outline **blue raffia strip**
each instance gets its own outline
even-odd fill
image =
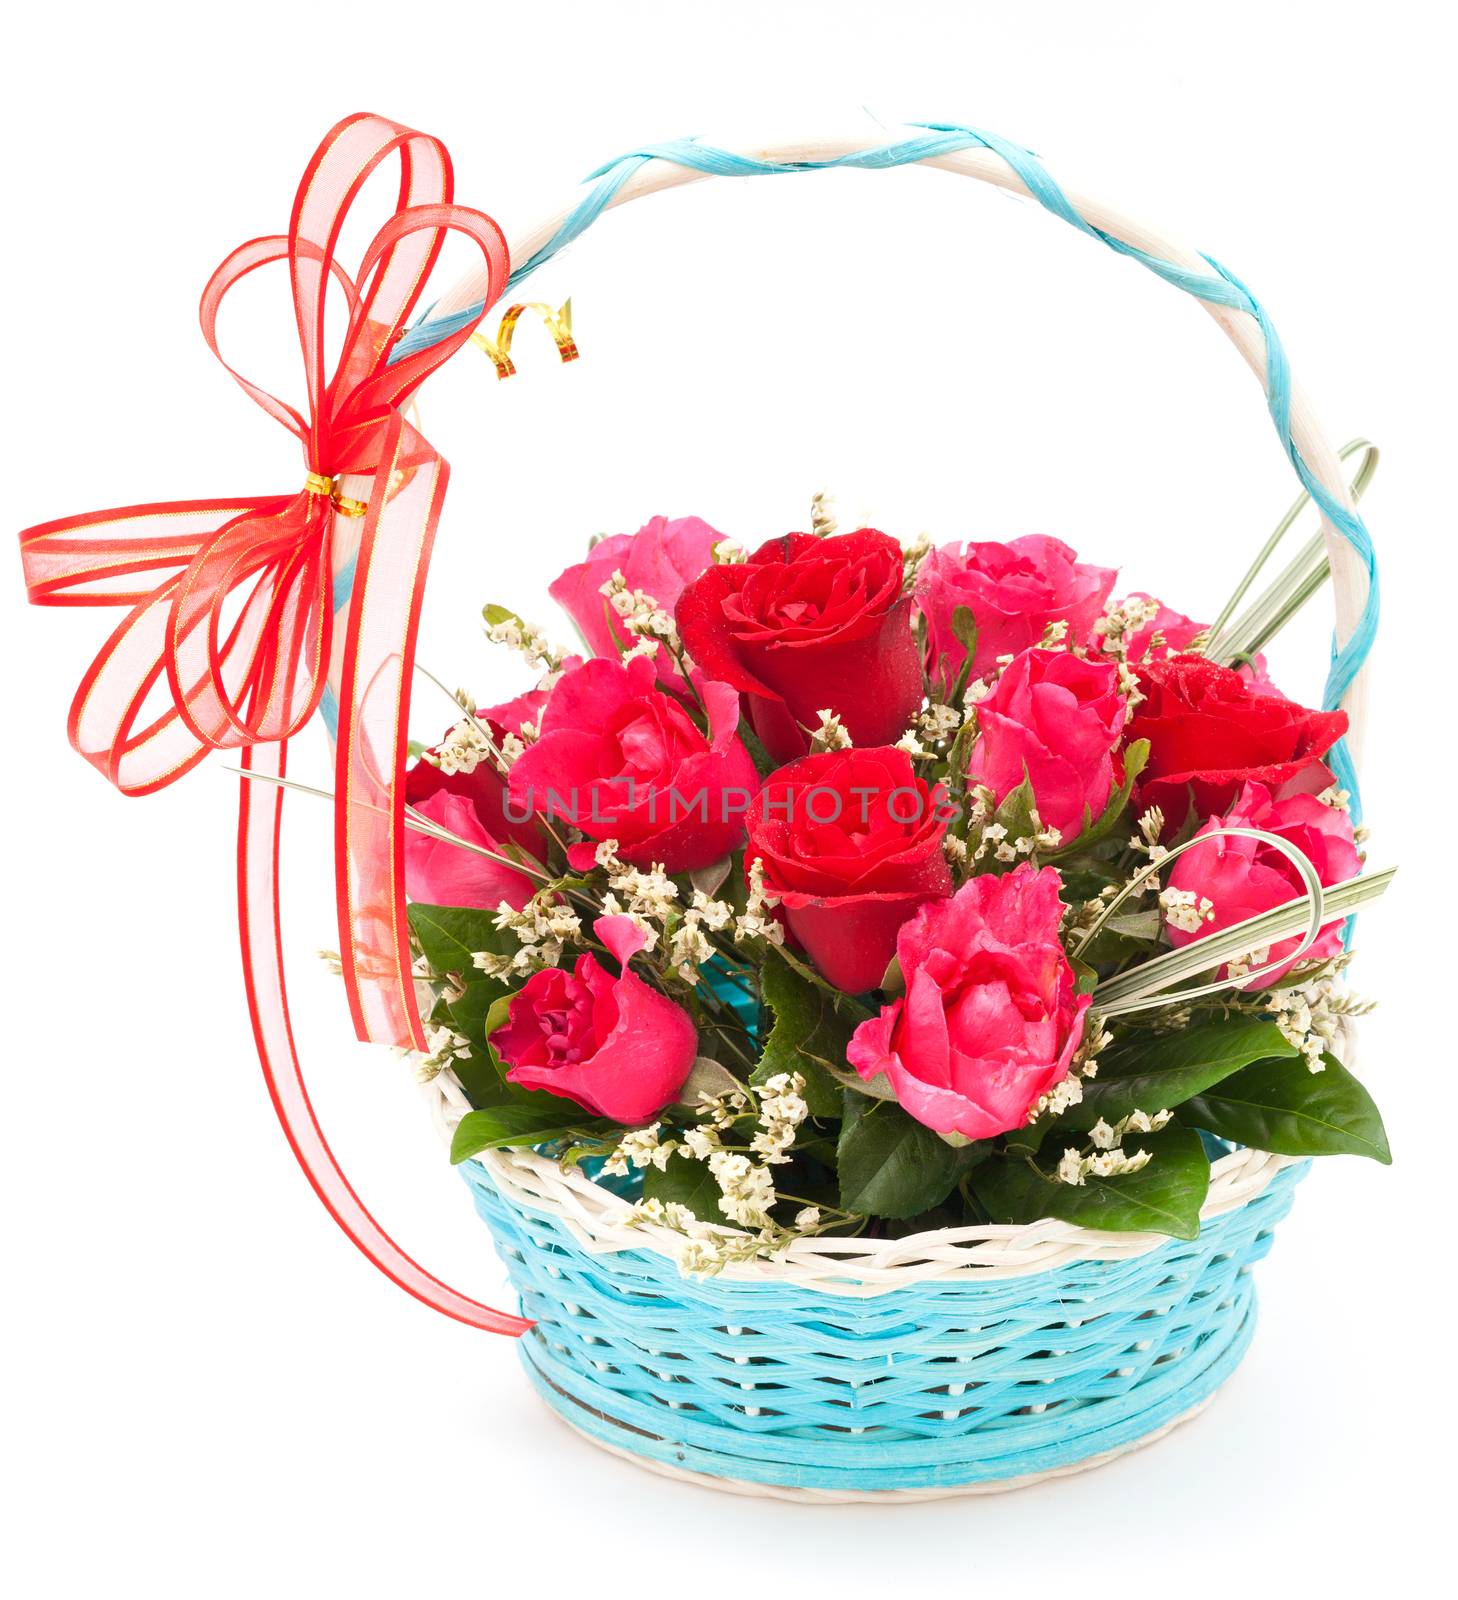
[[[1211,275],[1192,271],[1138,249],[1090,225],[1073,207],[1061,188],[1031,152],[998,136],[958,123],[925,123],[922,133],[887,145],[826,160],[785,163],[763,162],[686,139],[642,147],[590,173],[591,187],[564,220],[557,233],[510,274],[508,289],[517,285],[587,229],[640,167],[659,159],[711,175],[747,177],[839,168],[880,169],[914,163],[974,146],[988,149],[1005,160],[1037,201],[1052,214],[1200,300],[1245,312],[1256,319],[1265,343],[1268,408],[1285,451],[1299,479],[1326,518],[1359,554],[1367,577],[1367,594],[1359,621],[1344,648],[1333,646],[1322,706],[1335,710],[1373,647],[1380,607],[1378,572],[1371,537],[1360,515],[1338,503],[1317,479],[1300,455],[1290,429],[1289,365],[1280,338],[1260,302],[1237,277],[1208,255]],[[480,313],[480,304],[455,314],[418,323],[398,341],[391,361],[438,342]],[[1331,750],[1329,760],[1340,785],[1351,793],[1354,820],[1362,818],[1358,782],[1345,738]]]

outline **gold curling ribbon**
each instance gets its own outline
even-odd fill
[[[547,304],[538,302],[513,304],[503,314],[498,324],[495,340],[479,331],[471,335],[470,342],[480,347],[493,360],[498,380],[510,378],[517,370],[510,354],[514,333],[521,317],[526,311],[536,312],[552,336],[563,364],[577,360],[580,353],[572,334],[571,303],[570,297],[556,310]]]

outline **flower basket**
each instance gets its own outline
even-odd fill
[[[1248,1348],[1256,1316],[1253,1273],[1314,1154],[1389,1155],[1376,1108],[1345,1067],[1356,1006],[1339,986],[1352,917],[1392,876],[1365,870],[1355,776],[1378,594],[1371,540],[1355,507],[1376,449],[1332,450],[1292,379],[1270,318],[1233,273],[1057,183],[1027,150],[960,124],[921,125],[880,144],[834,139],[734,152],[687,140],[643,148],[597,170],[582,198],[508,246],[489,217],[453,203],[449,157],[435,139],[363,114],[333,128],[304,174],[287,237],[253,240],[225,260],[202,297],[209,345],[223,296],[257,266],[288,262],[308,382],[306,414],[239,380],[305,446],[305,487],[274,498],[144,505],[48,523],[21,536],[33,600],[130,608],[80,686],[69,727],[74,745],[125,793],[150,793],[221,748],[243,751],[238,879],[245,975],[261,1066],[290,1143],[335,1221],[382,1271],[438,1312],[519,1338],[524,1371],[546,1404],[585,1438],[658,1471],[733,1491],[803,1500],[905,1500],[1006,1489],[1093,1466],[1158,1437],[1205,1406]],[[615,206],[696,179],[927,165],[1019,194],[1200,302],[1254,371],[1301,488],[1322,530],[1241,610],[1274,539],[1208,628],[1142,596],[1110,601],[1115,576],[1047,537],[911,553],[878,529],[839,534],[818,497],[812,528],[732,553],[699,518],[654,522],[552,585],[584,636],[587,658],[555,651],[513,611],[486,605],[487,634],[547,671],[519,700],[487,710],[454,695],[455,727],[434,747],[406,741],[419,605],[447,468],[405,413],[415,388],[473,334],[508,377],[514,305],[491,340],[475,332],[491,305]],[[278,902],[278,845],[289,741],[318,714],[335,742],[335,812],[340,968],[357,1036],[412,1051],[439,1123],[521,1301],[519,1318],[483,1305],[435,1279],[390,1240],[345,1179],[311,1110],[289,1023]],[[1261,647],[1329,577],[1337,629],[1322,708],[1301,708],[1268,682]],[[401,198],[353,277],[334,258],[341,227],[369,173],[398,156]],[[604,820],[597,799],[640,767],[667,789],[692,772],[703,810],[664,822],[631,796]],[[476,245],[483,265],[433,304],[422,290],[449,232]],[[351,316],[332,375],[322,354],[325,297],[339,283]],[[814,811],[825,795],[868,795],[858,831]],[[675,596],[637,587],[629,553],[644,547]],[[541,306],[565,361],[577,357],[568,314]],[[552,798],[563,771],[577,774],[566,812]]]
[[[1252,1266],[1265,1255],[1308,1164],[1247,1149],[1217,1160],[1197,1240],[1098,1233],[1056,1222],[943,1230],[880,1244],[799,1240],[780,1260],[739,1265],[709,1279],[681,1274],[666,1230],[659,1242],[614,1220],[624,1208],[599,1185],[529,1151],[498,1152],[463,1164],[462,1172],[534,1327],[518,1346],[525,1373],[542,1400],[581,1435],[658,1472],[737,1492],[804,1501],[915,1500],[1010,1489],[1098,1465],[1157,1438],[1203,1410],[1246,1352],[1257,1316]]]

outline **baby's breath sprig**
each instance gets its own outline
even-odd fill
[[[468,1059],[472,1053],[469,1040],[447,1026],[434,1026],[426,1024],[425,1035],[428,1049],[425,1053],[413,1052],[415,1059],[415,1076],[418,1082],[429,1083],[453,1065],[456,1060]]]
[[[1352,958],[1350,952],[1345,952],[1306,981],[1274,989],[1262,997],[1263,1009],[1271,1016],[1282,1035],[1301,1052],[1310,1073],[1321,1073],[1325,1068],[1325,1056],[1337,1043],[1344,1019],[1369,1014],[1376,1004],[1353,995],[1340,976]]]
[[[1132,637],[1153,621],[1159,612],[1159,603],[1152,599],[1131,596],[1123,600],[1107,602],[1103,615],[1093,623],[1092,633],[1098,639],[1101,652],[1127,663]]]
[[[482,612],[487,640],[520,653],[531,666],[551,674],[561,670],[567,654],[552,645],[541,630],[508,609],[495,604],[486,604]]]
[[[1073,1186],[1083,1186],[1089,1177],[1107,1178],[1130,1175],[1143,1169],[1153,1157],[1148,1149],[1136,1149],[1131,1156],[1122,1147],[1122,1142],[1130,1133],[1156,1133],[1170,1122],[1173,1113],[1165,1109],[1152,1114],[1136,1110],[1112,1125],[1101,1118],[1089,1132],[1084,1146],[1066,1148],[1056,1170],[1058,1181]]]
[[[498,758],[498,753],[483,726],[473,715],[468,715],[456,724],[436,748],[424,750],[421,759],[448,776],[473,773],[480,763]],[[518,738],[515,743],[519,752],[523,747]]]
[[[604,1165],[605,1174],[622,1177],[651,1166],[666,1172],[671,1158],[703,1163],[715,1181],[722,1222],[701,1218],[684,1205],[650,1196],[630,1206],[624,1219],[633,1226],[654,1225],[682,1236],[677,1256],[682,1271],[700,1276],[715,1273],[732,1263],[774,1256],[799,1238],[854,1220],[849,1213],[779,1191],[772,1168],[786,1164],[808,1111],[801,1073],[770,1076],[757,1090],[749,1085],[698,1099],[696,1120],[665,1139],[661,1122],[625,1135]],[[791,1224],[780,1222],[773,1213],[785,1204],[799,1205]],[[746,1144],[739,1128],[752,1123]]]
[[[757,857],[750,863],[747,874],[748,888],[745,909],[735,917],[733,938],[736,945],[756,940],[782,948],[784,944],[784,928],[772,913],[779,900],[765,885],[763,861]]]
[[[498,929],[513,932],[521,947],[509,956],[490,951],[473,953],[473,966],[509,985],[514,979],[558,965],[568,944],[586,943],[580,918],[561,897],[555,885],[548,885],[533,895],[519,911],[504,900],[499,904],[494,924]]]
[[[850,748],[852,744],[851,736],[844,727],[838,715],[829,708],[817,712],[820,722],[810,733],[810,749],[812,753],[823,753]]]

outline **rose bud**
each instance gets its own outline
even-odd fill
[[[900,1104],[914,1118],[938,1132],[983,1139],[1024,1126],[1038,1100],[1067,1075],[1081,1039],[1090,997],[1075,995],[1075,975],[1060,942],[1059,872],[1023,863],[1006,876],[974,876],[951,898],[926,905],[901,929],[896,946],[907,992],[855,1030],[846,1058],[865,1081],[884,1073]]]
[[[580,956],[571,972],[555,968],[534,973],[509,1002],[507,1022],[491,1034],[491,1046],[508,1068],[507,1081],[573,1100],[594,1114],[631,1124],[645,1121],[675,1099],[692,1069],[698,1043],[694,1023],[683,1009],[629,970],[629,959],[647,943],[646,933],[626,914],[597,919],[593,931],[621,965],[621,976],[614,977],[591,953]]]
[[[671,614],[686,584],[711,565],[713,547],[723,536],[696,516],[671,520],[657,515],[634,534],[614,534],[595,543],[584,561],[568,568],[549,585],[549,592],[570,616],[594,654],[615,660],[622,649],[631,648],[637,640],[627,635],[600,590],[619,571],[630,589],[650,595],[661,609]],[[673,661],[661,650],[658,659],[660,674],[668,677],[676,671]]]
[[[719,682],[698,683],[710,726],[707,737],[677,698],[658,686],[654,663],[640,656],[626,661],[592,659],[568,668],[557,682],[541,718],[540,735],[513,764],[508,785],[515,815],[533,811],[568,821],[594,841],[615,839],[621,859],[635,866],[660,865],[670,873],[711,864],[736,848],[744,838],[744,813],[759,781],[752,761],[736,735],[740,713],[737,692]],[[594,845],[573,844],[566,853],[574,869],[593,865]]]
[[[967,653],[954,632],[953,617],[959,607],[967,607],[978,629],[971,675],[975,678],[992,671],[999,656],[1019,653],[1039,643],[1052,622],[1068,622],[1070,643],[1086,642],[1116,579],[1116,571],[1077,562],[1074,550],[1054,537],[1028,534],[1007,542],[971,541],[934,548],[920,566],[915,598],[928,623],[928,651],[934,675],[939,667],[948,682],[954,680]]]
[[[896,748],[851,749],[804,757],[772,773],[751,808],[746,867],[757,857],[763,863],[765,888],[778,898],[788,929],[830,983],[851,994],[879,987],[895,950],[898,929],[921,904],[951,894],[952,877],[941,847],[946,828],[942,790],[933,790],[915,774],[909,755]]]
[[[999,803],[1028,779],[1042,825],[1058,829],[1062,845],[1073,841],[1088,820],[1097,820],[1107,804],[1115,781],[1113,754],[1127,718],[1127,701],[1118,691],[1118,668],[1113,662],[1079,658],[1064,650],[1029,649],[1015,658],[989,695],[977,705],[978,735],[969,760],[969,777],[991,789]]]
[[[437,746],[405,773],[405,802],[416,811],[468,843],[494,852],[491,856],[431,837],[407,826],[404,833],[406,895],[418,903],[495,909],[503,900],[520,910],[540,881],[496,858],[516,858],[518,849],[540,869],[546,853],[546,841],[535,819],[512,820],[506,816],[506,782],[489,755],[472,750],[465,759],[445,757],[449,772],[441,764],[443,746]],[[520,701],[476,713],[497,746],[505,731],[529,713],[528,696]]]
[[[1148,739],[1151,753],[1139,781],[1139,806],[1159,805],[1165,814],[1167,837],[1177,831],[1188,811],[1190,794],[1201,821],[1228,808],[1247,782],[1259,782],[1277,793],[1316,792],[1332,781],[1320,758],[1347,731],[1346,713],[1311,710],[1273,692],[1260,692],[1235,672],[1193,653],[1151,662],[1137,670],[1144,701],[1135,708],[1126,729],[1127,740]]]
[[[912,601],[903,595],[903,554],[897,541],[872,529],[824,538],[798,532],[770,540],[743,562],[711,567],[687,586],[679,600],[675,618],[689,655],[707,675],[745,694],[753,727],[773,759],[784,762],[808,751],[808,733],[826,708],[837,714],[856,746],[892,744],[906,731],[922,702],[922,673],[911,625]]]
[[[1295,864],[1274,845],[1244,837],[1212,837],[1185,850],[1171,865],[1167,887],[1188,899],[1183,906],[1170,907],[1168,930],[1171,943],[1178,948],[1297,898],[1307,891]],[[1223,826],[1258,829],[1284,839],[1305,854],[1325,888],[1357,876],[1362,869],[1349,814],[1307,794],[1295,794],[1278,800],[1266,785],[1249,781],[1223,817],[1212,817],[1200,831],[1197,840]],[[1328,925],[1300,960],[1318,963],[1336,956],[1342,949],[1341,921]],[[1294,954],[1302,941],[1299,935],[1273,943],[1266,958],[1246,964],[1254,969]],[[1294,963],[1289,963],[1242,987],[1263,989],[1279,981]],[[1208,912],[1201,910],[1203,900],[1211,903]]]

